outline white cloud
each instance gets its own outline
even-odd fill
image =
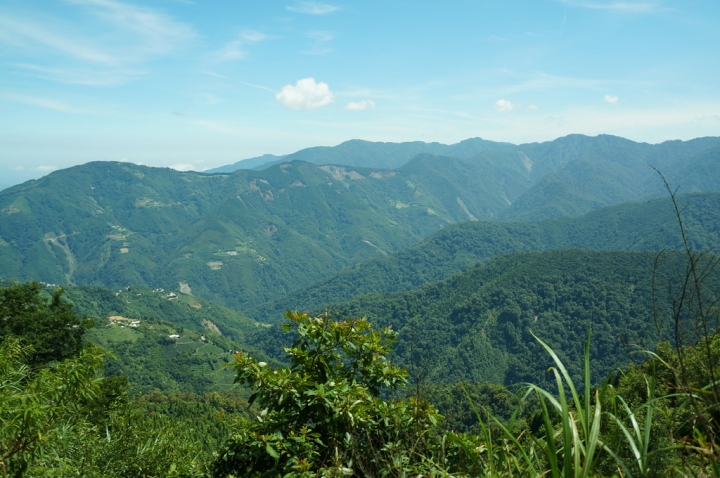
[[[322,15],[326,14],[331,13],[340,9],[339,7],[333,5],[314,2],[299,1],[292,5],[288,5],[286,8],[291,11],[308,14],[317,15]]]
[[[528,109],[533,110],[538,110],[539,108],[538,106],[533,104],[529,104],[527,107]]]
[[[503,112],[510,111],[514,109],[514,105],[509,101],[504,99],[500,99],[495,103],[497,111]]]
[[[314,78],[306,78],[297,81],[295,85],[285,85],[280,92],[276,94],[276,100],[287,108],[297,110],[311,110],[325,106],[333,102],[335,98],[328,85],[323,82],[316,82]]]
[[[360,111],[375,108],[376,104],[373,100],[368,99],[366,100],[362,100],[358,102],[351,102],[347,103],[343,109],[349,111]]]
[[[175,164],[169,167],[171,168],[178,171],[189,171],[197,169],[192,164],[180,163],[179,164]]]
[[[25,170],[25,166],[19,165],[21,166],[15,166],[12,170],[19,171]]]
[[[610,95],[605,95],[604,97],[604,101],[611,104],[615,104],[619,101],[619,97],[618,96]]]
[[[49,166],[41,165],[36,168],[38,171],[47,172],[53,171],[59,168],[56,167],[58,166]]]

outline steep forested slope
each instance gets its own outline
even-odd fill
[[[500,165],[501,158],[492,157],[467,163],[453,158],[422,157],[398,171],[321,166],[295,161],[260,171],[241,170],[232,174],[206,175],[117,163],[93,163],[59,171],[0,193],[0,274],[6,278],[62,283],[93,284],[116,288],[131,284],[177,290],[186,287],[204,297],[240,308],[258,304],[308,284],[353,263],[409,246],[447,224],[476,217],[487,219],[504,207],[504,196],[515,197],[527,179],[521,175],[504,182],[489,180],[483,187],[473,188],[473,180],[492,162],[511,171],[519,166],[519,158]]]
[[[551,142],[518,146],[518,150],[539,166],[533,168],[535,184],[508,208],[499,215],[498,220],[536,221],[543,219],[578,215],[610,205],[658,197],[664,194],[663,184],[653,166],[664,174],[673,187],[680,187],[680,192],[718,191],[718,168],[711,166],[720,162],[720,138],[701,138],[686,142],[670,141],[653,145],[635,142],[622,138],[604,135],[593,138],[579,135],[571,135]]]
[[[553,362],[531,335],[531,331],[550,344],[576,377],[581,374],[583,349],[588,328],[593,330],[593,381],[599,381],[614,368],[628,363],[637,347],[654,348],[660,336],[668,340],[673,332],[669,320],[670,300],[677,291],[678,280],[685,271],[686,257],[681,253],[665,253],[656,264],[657,253],[599,252],[576,250],[558,250],[541,252],[521,252],[505,255],[441,282],[408,292],[364,295],[329,307],[345,316],[366,316],[377,326],[390,325],[401,333],[394,358],[406,366],[415,368],[431,382],[451,382],[461,380],[510,384],[538,379]],[[720,291],[720,271],[715,271],[705,284],[706,298]],[[653,279],[656,285],[658,320],[654,319],[653,296]]]
[[[644,202],[625,204],[606,208],[575,218],[549,220],[533,223],[466,222],[446,227],[419,244],[392,254],[360,263],[269,303],[257,307],[248,313],[259,320],[276,321],[286,309],[313,309],[329,303],[348,300],[359,295],[375,292],[394,292],[410,290],[448,277],[495,256],[515,251],[572,248],[595,250],[653,251],[681,249],[682,245],[678,223],[670,199],[666,198]],[[720,193],[697,193],[678,197],[692,249],[700,251],[720,251]]]
[[[447,145],[439,143],[427,143],[418,141],[401,143],[381,142],[373,142],[361,140],[350,140],[333,147],[310,147],[285,156],[264,155],[206,171],[206,173],[229,172],[239,169],[264,169],[280,162],[287,162],[298,160],[320,165],[332,164],[346,166],[378,168],[383,169],[394,169],[403,165],[416,156],[424,154],[443,156],[450,156],[462,159],[469,158],[487,150],[500,151],[509,151],[514,149],[514,144],[489,141],[478,138],[471,138],[452,145]]]
[[[462,156],[438,156],[422,153],[393,170],[331,165],[320,166],[302,161],[284,162],[261,171],[239,170],[229,174],[206,175],[117,163],[90,163],[54,173],[0,192],[0,277],[56,283],[95,284],[117,289],[128,284],[191,291],[224,305],[246,309],[283,296],[347,267],[412,245],[444,227],[460,221],[510,219],[525,220],[578,214],[619,202],[652,198],[663,194],[662,180],[646,163],[659,167],[680,190],[720,189],[720,139],[712,138],[649,145],[609,136],[590,137],[575,135],[545,143],[517,146],[474,139],[449,146],[411,142],[412,147]],[[398,157],[400,146],[386,143],[351,142],[333,152],[358,159]],[[545,247],[586,246],[581,243],[552,244]],[[359,148],[366,156],[349,154]],[[429,272],[429,280],[442,278]]]

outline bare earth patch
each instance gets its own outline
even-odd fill
[[[192,295],[191,289],[188,283],[183,282],[179,282],[180,291],[182,294],[191,295]]]

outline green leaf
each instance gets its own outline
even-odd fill
[[[277,460],[280,456],[278,452],[269,444],[267,444],[266,447],[266,452],[272,457]]]

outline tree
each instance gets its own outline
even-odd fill
[[[235,355],[236,381],[249,386],[255,391],[249,400],[257,402],[262,410],[256,420],[242,425],[230,438],[213,466],[216,476],[377,476],[379,469],[412,472],[421,468],[427,470],[434,436],[433,432],[439,416],[431,405],[412,399],[405,401],[381,400],[379,396],[383,390],[392,390],[406,384],[406,372],[386,359],[396,335],[389,327],[375,332],[365,318],[335,320],[327,313],[319,317],[311,317],[307,314],[287,312],[286,316],[291,322],[285,325],[286,331],[294,330],[298,336],[292,346],[286,349],[290,367],[273,369],[241,352]]]
[[[59,426],[70,428],[83,419],[84,413],[82,404],[96,397],[100,380],[96,375],[102,363],[102,355],[97,347],[86,347],[75,357],[38,367],[30,367],[27,359],[36,356],[32,347],[22,345],[19,339],[10,336],[0,343],[0,439],[0,470],[5,478],[9,474],[20,477],[36,455],[46,447],[51,446]]]
[[[16,284],[0,290],[0,342],[7,337],[18,337],[31,348],[25,349],[27,364],[38,365],[61,360],[79,355],[83,345],[83,336],[86,329],[93,326],[93,321],[84,317],[80,317],[74,312],[72,304],[63,301],[63,288],[57,289],[49,300],[42,296],[43,289],[38,282]]]

